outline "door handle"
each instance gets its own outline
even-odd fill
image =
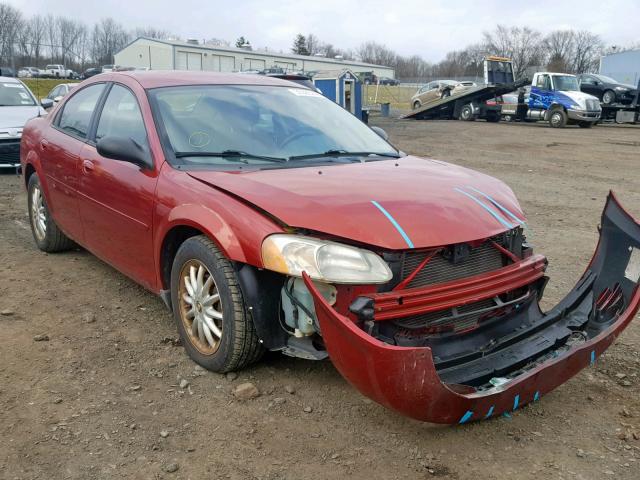
[[[82,164],[82,168],[84,173],[87,174],[93,171],[94,169],[94,164],[92,161],[88,160],[83,160]]]

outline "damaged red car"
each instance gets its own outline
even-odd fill
[[[367,127],[353,115],[314,91],[271,77],[187,72],[121,72],[97,76],[80,84],[50,115],[29,121],[22,136],[21,157],[33,235],[39,249],[54,253],[80,245],[161,297],[171,309],[188,355],[201,366],[219,372],[240,369],[258,360],[265,349],[317,361],[329,357],[340,373],[365,396],[413,418],[436,423],[463,423],[495,416],[536,400],[596,360],[633,318],[640,303],[640,226],[610,194],[602,215],[599,244],[581,279],[555,308],[543,312],[538,304],[545,288],[547,260],[527,243],[525,216],[512,191],[502,181],[452,164],[403,154],[386,141],[385,132]]]

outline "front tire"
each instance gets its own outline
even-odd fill
[[[44,252],[51,253],[59,252],[69,250],[75,246],[74,242],[65,235],[59,228],[51,216],[46,201],[38,175],[34,172],[29,179],[28,186],[28,206],[31,229],[37,247]]]
[[[222,373],[240,369],[258,360],[261,356],[264,350],[258,339],[250,312],[245,306],[236,273],[231,263],[210,239],[202,235],[189,238],[180,247],[174,259],[171,274],[171,290],[174,318],[185,349],[190,357],[197,363],[208,370]]]
[[[421,106],[421,102],[419,101],[415,101],[413,104],[413,109],[416,110],[420,108]]]
[[[611,90],[606,90],[603,95],[602,100],[603,104],[609,105],[615,102],[616,96],[615,92]]]
[[[562,128],[566,126],[568,119],[568,117],[564,110],[558,108],[551,111],[549,118],[549,125],[553,128]]]

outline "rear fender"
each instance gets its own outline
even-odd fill
[[[530,367],[516,372],[503,384],[481,388],[443,382],[435,366],[431,349],[423,347],[400,347],[384,343],[369,335],[350,319],[338,313],[325,301],[305,272],[304,280],[313,297],[322,335],[331,360],[339,372],[355,387],[370,398],[409,417],[428,422],[451,424],[489,418],[502,413],[514,411],[524,404],[535,401],[596,361],[634,317],[640,304],[640,292],[638,285],[640,274],[640,224],[626,212],[611,192],[603,212],[599,242],[590,264],[574,288],[556,307],[545,313],[539,312],[541,322],[557,329],[570,327],[577,316],[582,316],[586,340],[580,343],[561,345],[549,355],[532,359]],[[523,341],[531,343],[540,337],[533,335]],[[586,304],[588,311],[588,322],[583,310]],[[509,357],[503,352],[503,359]]]

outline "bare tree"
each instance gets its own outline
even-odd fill
[[[17,9],[8,4],[0,3],[0,60],[4,63],[11,63],[15,68],[14,61],[14,47],[17,41],[18,33],[23,25],[22,13]]]
[[[512,59],[516,78],[521,77],[529,67],[540,65],[543,61],[543,47],[541,35],[538,31],[533,30],[527,27],[509,27],[502,25],[497,25],[493,32],[484,32],[484,43],[488,52],[498,55],[507,57]]]
[[[105,18],[95,25],[93,30],[92,47],[92,57],[95,62],[99,64],[109,64],[113,62],[113,55],[127,44],[130,38],[129,35],[120,24],[111,18]]]
[[[604,47],[602,40],[599,36],[588,31],[584,30],[575,33],[574,42],[574,48],[571,62],[570,62],[572,73],[578,73],[592,72],[597,69],[600,55]]]
[[[320,52],[321,43],[317,36],[313,34],[309,34],[305,36],[306,40],[306,49],[309,55],[314,55]]]
[[[134,30],[134,37],[144,37],[156,39],[166,39],[171,36],[170,32],[150,26],[142,28],[139,27]]]
[[[393,51],[384,45],[371,41],[370,42],[366,42],[359,47],[356,51],[358,58],[363,62],[379,65],[392,66],[397,63],[398,55]]]

